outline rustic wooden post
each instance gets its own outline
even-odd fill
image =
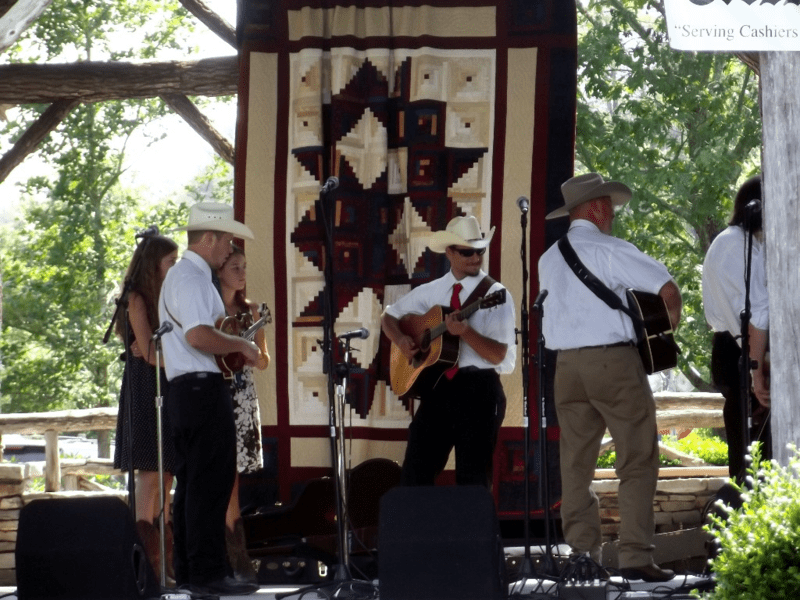
[[[54,492],[60,490],[61,471],[58,444],[58,431],[50,429],[45,431],[45,492]]]
[[[796,92],[800,87],[800,55],[796,52],[764,52],[760,54],[763,120],[764,211],[767,246],[767,273],[769,289],[770,319],[771,393],[772,402],[771,413],[774,458],[785,466],[791,454],[785,444],[792,442],[797,443],[800,436],[800,348],[798,342],[798,324],[800,320],[800,304],[796,301],[800,285],[800,151],[800,98]]]

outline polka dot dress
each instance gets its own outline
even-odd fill
[[[120,394],[114,458],[114,466],[124,471],[130,471],[128,432],[128,414],[127,387],[129,378],[133,400],[131,405],[133,445],[133,468],[137,470],[158,471],[157,413],[155,368],[144,360],[131,355],[124,372]],[[173,472],[175,461],[175,451],[171,435],[170,421],[167,411],[161,408],[164,472]],[[166,399],[168,383],[163,369],[160,369],[161,377],[161,394]]]

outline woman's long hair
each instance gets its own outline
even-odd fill
[[[251,301],[246,297],[245,290],[237,290],[234,295],[234,301],[239,311],[245,312],[249,314],[251,309]],[[218,271],[218,272],[222,270],[230,259],[237,255],[245,256],[244,250],[239,246],[232,243],[231,246],[233,250],[226,260],[226,261]]]
[[[162,282],[160,278],[160,263],[163,258],[178,249],[177,243],[165,236],[158,235],[143,238],[138,244],[127,269],[123,283],[123,289],[125,282],[129,282],[130,290],[139,294],[145,302],[147,316],[151,326],[156,327],[159,321],[158,312],[158,300]],[[117,319],[115,326],[115,333],[124,341],[124,319]]]

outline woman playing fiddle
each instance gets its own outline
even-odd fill
[[[235,578],[256,583],[256,573],[246,551],[244,531],[239,500],[240,474],[255,472],[263,467],[259,405],[253,375],[253,368],[246,365],[230,379],[237,436],[237,473],[226,517],[226,539],[229,557]],[[234,317],[241,330],[245,331],[256,320],[260,318],[257,305],[247,299],[244,292],[246,284],[246,258],[242,249],[234,245],[233,251],[225,263],[217,272],[220,282],[221,293],[228,317]],[[261,370],[266,369],[270,362],[265,333],[262,327],[255,334],[254,341],[260,349],[260,356],[256,367]]]

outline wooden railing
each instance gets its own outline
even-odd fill
[[[78,489],[77,479],[83,475],[122,474],[119,470],[113,468],[113,461],[109,459],[72,459],[60,458],[58,448],[58,435],[68,433],[116,429],[117,407],[38,413],[0,414],[0,440],[3,434],[45,434],[45,463],[43,471],[46,492],[60,491],[63,476],[65,489]],[[655,394],[658,430],[673,429],[712,428],[724,427],[722,412],[724,400],[720,394],[708,393],[688,393],[660,392]],[[688,466],[695,466],[698,461],[663,448],[667,454],[680,459]]]
[[[16,413],[0,415],[0,439],[3,434],[44,435],[45,441],[45,463],[43,471],[46,492],[60,491],[62,474],[65,480],[65,489],[78,489],[77,478],[82,475],[121,474],[119,470],[113,468],[113,461],[109,459],[68,459],[59,457],[58,438],[60,434],[92,431],[115,430],[118,410],[115,406],[108,408],[82,409],[41,413]],[[33,474],[38,474],[34,463]]]

